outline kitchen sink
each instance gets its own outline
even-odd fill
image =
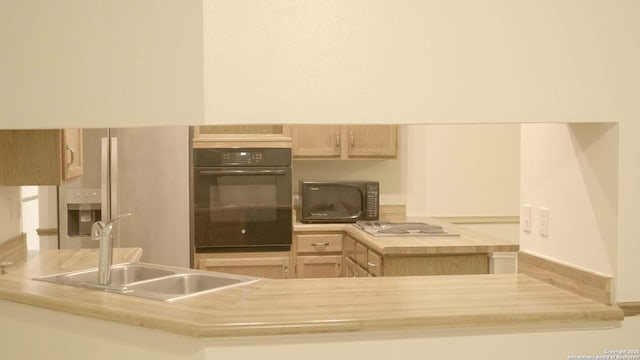
[[[150,264],[134,263],[120,264],[112,266],[111,271],[111,287],[121,287],[127,284],[176,274],[176,271],[156,267]],[[98,268],[91,269],[36,278],[36,280],[58,283],[69,285],[97,285],[98,279]]]
[[[34,280],[72,286],[93,288],[98,290],[114,292],[126,295],[158,300],[171,301],[240,285],[251,283],[259,280],[259,278],[230,274],[197,270],[153,264],[139,263],[125,263],[111,266],[111,283],[107,286],[98,285],[98,268],[39,277]]]
[[[155,299],[171,301],[190,296],[196,294],[230,287],[236,285],[241,285],[247,282],[246,280],[228,276],[228,274],[220,274],[216,275],[210,274],[180,274],[135,284],[127,286],[127,290],[132,291],[131,295]]]

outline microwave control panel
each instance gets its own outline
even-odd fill
[[[378,219],[379,217],[378,211],[379,207],[379,185],[376,181],[376,183],[371,183],[366,185],[366,190],[367,202],[366,200],[367,207],[366,211],[368,219]]]

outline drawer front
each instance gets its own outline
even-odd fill
[[[343,245],[344,255],[345,257],[355,259],[356,257],[356,240],[349,236],[345,236],[343,240]]]
[[[337,252],[342,252],[342,242],[343,234],[300,234],[296,235],[297,247],[297,253],[314,253]]]
[[[355,258],[357,263],[361,266],[366,269],[367,267],[367,254],[368,248],[363,245],[360,243],[356,243],[356,256]]]
[[[382,274],[382,258],[376,253],[368,249],[367,268],[368,272],[373,275],[376,276],[381,276]]]

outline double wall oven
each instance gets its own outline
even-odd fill
[[[288,251],[291,245],[292,233],[291,148],[195,148],[193,152],[192,163],[191,226],[193,251],[197,253],[263,251]]]

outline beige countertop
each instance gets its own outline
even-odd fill
[[[192,336],[215,337],[341,332],[350,332],[482,327],[553,325],[561,326],[599,323],[624,320],[620,308],[603,305],[523,275],[418,276],[404,277],[261,280],[255,283],[205,294],[168,303],[87,289],[34,281],[33,277],[96,266],[97,250],[70,250],[47,251],[11,266],[6,274],[0,275],[0,299],[62,311],[70,313]],[[140,249],[114,249],[115,262],[136,261],[141,255]]]
[[[506,252],[514,252],[519,250],[519,244],[496,238],[431,218],[407,218],[408,222],[424,222],[441,225],[446,232],[460,234],[460,237],[427,237],[405,236],[390,236],[378,237],[370,235],[353,224],[304,224],[296,221],[293,227],[295,232],[343,232],[361,241],[381,254],[390,256],[399,255],[459,254]]]

